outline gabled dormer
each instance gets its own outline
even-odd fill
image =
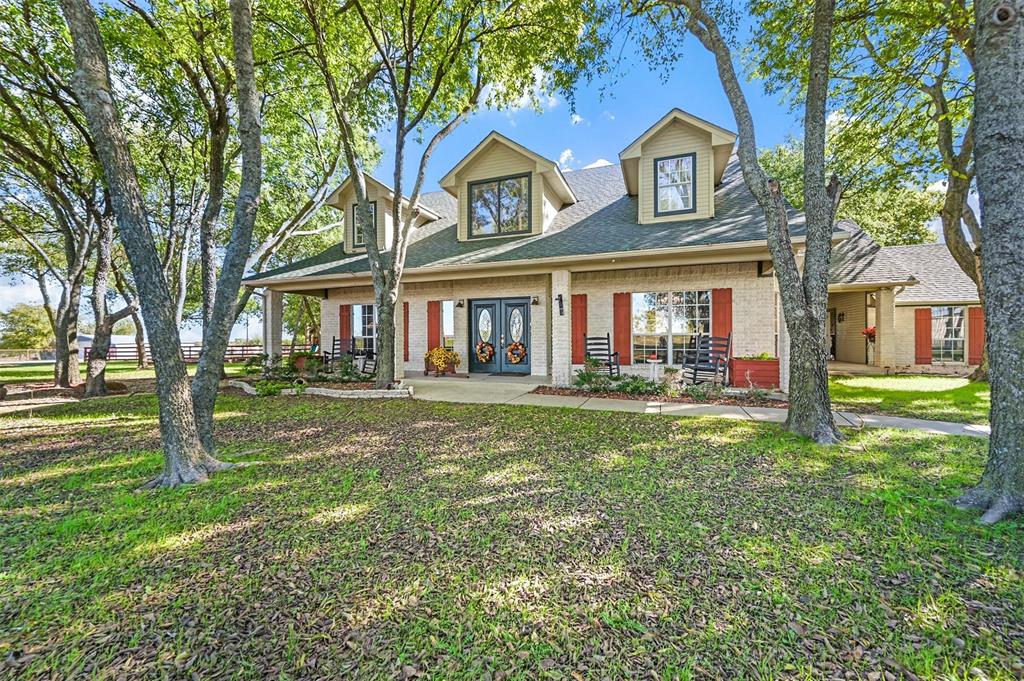
[[[395,227],[394,202],[394,192],[392,188],[370,176],[365,174],[366,191],[376,235],[378,248],[382,250],[389,250],[394,243]],[[343,243],[345,254],[365,253],[366,247],[363,238],[363,230],[355,228],[358,222],[356,194],[351,178],[347,178],[331,195],[327,201],[328,205],[342,212],[344,231]],[[420,204],[413,228],[440,217]],[[403,216],[410,208],[408,198],[402,197]]]
[[[493,130],[464,158],[441,179],[440,186],[458,200],[458,237],[460,241],[520,236],[541,233],[549,227],[558,211],[577,200],[556,163],[539,155]]]
[[[620,162],[628,194],[638,197],[638,223],[645,224],[713,217],[715,213],[714,190],[721,180],[736,139],[736,134],[678,109],[673,109],[619,154]]]

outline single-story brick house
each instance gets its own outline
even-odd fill
[[[761,210],[745,185],[734,153],[735,133],[674,108],[619,154],[619,164],[563,173],[556,163],[493,131],[439,181],[442,190],[421,195],[400,296],[396,350],[399,373],[423,372],[426,350],[444,343],[463,356],[462,372],[529,374],[567,385],[584,360],[584,337],[609,335],[626,372],[648,374],[651,363],[677,365],[699,334],[731,335],[734,358],[769,354],[781,387],[786,387],[788,345]],[[839,223],[834,233],[836,254],[830,305],[836,359],[887,368],[930,370],[937,362],[964,364],[974,358],[974,320],[964,275],[934,278],[935,260],[953,261],[939,246],[881,248],[853,224]],[[321,303],[321,335],[325,349],[335,337],[354,338],[357,347],[373,348],[375,332],[374,295],[360,230],[353,230],[355,192],[347,180],[330,196],[329,205],[343,213],[344,241],[313,257],[246,279],[247,286],[265,289],[264,335],[267,352],[281,352],[281,295],[286,292],[317,296]],[[395,195],[386,184],[368,177],[368,190],[380,248],[391,247]],[[790,211],[795,249],[803,243],[802,214]],[[474,350],[480,340],[494,344],[496,352],[484,362]],[[876,340],[870,353],[863,329],[875,325]],[[935,353],[924,356],[924,338],[938,343]],[[957,307],[963,315],[943,316],[942,307]],[[761,381],[774,382],[770,370]]]

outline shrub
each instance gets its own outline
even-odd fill
[[[245,360],[242,371],[247,375],[254,375],[262,372],[269,358],[268,353],[261,353],[256,355],[252,356]]]
[[[760,352],[762,353],[744,355],[735,357],[735,359],[744,360],[773,360],[777,358],[769,352]]]
[[[256,391],[257,396],[262,397],[266,397],[277,396],[281,394],[282,390],[288,387],[288,384],[275,380],[265,379],[255,383],[254,387]]]
[[[700,402],[705,402],[720,396],[723,392],[723,388],[720,385],[712,383],[702,383],[698,384],[693,384],[686,386],[685,391],[688,397]]]
[[[663,395],[666,391],[666,386],[660,382],[650,380],[641,376],[632,375],[625,377],[619,381],[617,388],[620,391],[632,395]]]

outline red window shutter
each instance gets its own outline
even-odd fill
[[[622,365],[632,365],[631,346],[631,293],[625,293],[615,293],[613,297],[613,349],[619,353],[619,360]]]
[[[930,308],[917,308],[915,311],[915,364],[932,364],[932,349],[931,326],[932,321]]]
[[[344,304],[339,306],[339,338],[344,339],[351,339],[353,335],[352,330],[352,306],[348,304]]]
[[[727,337],[732,333],[733,327],[732,296],[732,288],[718,288],[711,291],[711,313],[712,327],[711,332],[714,337]]]
[[[585,357],[585,341],[587,330],[587,294],[572,294],[571,299],[571,363],[576,364],[583,364]]]
[[[409,302],[403,302],[403,361],[408,362],[410,357],[409,342]]]
[[[441,301],[428,301],[427,306],[427,347],[428,351],[441,345]]]
[[[982,361],[985,342],[984,312],[982,307],[970,307],[968,310],[968,363],[974,365],[980,365]]]

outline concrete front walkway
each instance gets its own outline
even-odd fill
[[[546,377],[487,377],[455,378],[449,377],[439,378],[417,377],[403,379],[403,385],[413,386],[415,399],[481,404],[507,404],[573,408],[592,410],[702,417],[706,416],[744,420],[781,423],[786,419],[787,409],[727,405],[693,404],[652,401],[531,394],[534,387],[548,383]],[[839,426],[858,428],[871,427],[916,430],[936,434],[988,437],[990,432],[989,425],[976,425],[846,412],[835,412]]]

